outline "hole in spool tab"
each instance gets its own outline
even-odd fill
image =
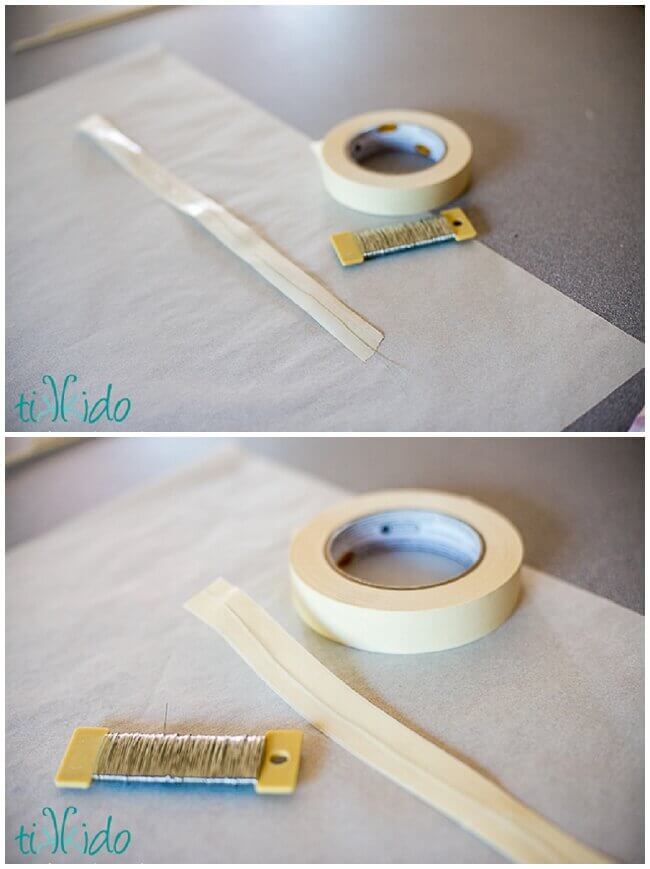
[[[453,223],[454,226],[462,226],[462,221],[458,220],[454,220]]]
[[[289,760],[289,756],[287,753],[275,752],[270,756],[270,762],[275,765],[279,765],[283,764]]]

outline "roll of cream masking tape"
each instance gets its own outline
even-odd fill
[[[515,609],[520,589],[519,574],[523,559],[523,543],[517,530],[505,517],[490,508],[466,497],[424,490],[394,490],[359,496],[322,512],[295,534],[290,550],[290,566],[294,606],[303,620],[321,635],[351,647],[384,653],[422,653],[448,649],[476,640],[500,626]],[[446,573],[413,579],[396,572],[380,581],[353,574],[355,560],[374,552],[403,552],[423,551],[445,562]]]
[[[328,132],[323,140],[313,147],[320,161],[325,187],[334,199],[354,210],[377,215],[408,215],[436,209],[458,197],[469,185],[472,144],[467,134],[456,124],[440,116],[427,112],[404,110],[387,110],[364,114],[341,123]],[[425,156],[432,164],[426,168],[403,174],[390,174],[376,171],[363,165],[364,161],[383,151],[400,151]]]

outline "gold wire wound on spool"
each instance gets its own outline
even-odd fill
[[[354,232],[345,232],[332,235],[330,240],[343,267],[360,264],[368,259],[448,241],[464,241],[475,237],[477,233],[473,226],[462,209],[454,208],[443,211],[438,214],[412,221]]]
[[[102,741],[93,777],[98,780],[125,779],[157,779],[183,781],[190,779],[209,779],[232,783],[245,781],[252,782],[257,778],[264,750],[264,736],[228,736],[132,733],[107,733]]]
[[[55,777],[55,784],[61,788],[89,788],[93,781],[130,781],[172,784],[254,784],[256,792],[273,794],[292,793],[295,789],[300,761],[302,732],[293,730],[271,730],[264,736],[252,735],[236,736],[179,734],[114,733],[105,728],[93,727],[78,727],[73,733]]]

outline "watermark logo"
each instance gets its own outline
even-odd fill
[[[113,830],[113,817],[109,815],[104,825],[94,833],[85,822],[80,822],[73,817],[79,812],[76,807],[68,805],[60,816],[53,808],[46,806],[40,811],[45,820],[40,822],[40,828],[35,820],[27,827],[21,825],[19,832],[14,838],[22,856],[34,856],[44,853],[51,855],[60,854],[67,855],[74,851],[84,855],[95,856],[102,852],[117,855],[124,854],[131,842],[131,832],[127,829]]]
[[[80,422],[92,425],[104,419],[111,422],[122,423],[126,420],[131,410],[132,404],[128,397],[114,398],[112,383],[108,383],[104,393],[97,398],[90,397],[87,390],[74,385],[79,382],[76,374],[68,374],[59,382],[52,374],[45,374],[42,378],[43,387],[38,391],[34,389],[22,392],[14,408],[22,423],[37,423],[41,421],[71,423]]]

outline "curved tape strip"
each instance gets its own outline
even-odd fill
[[[251,266],[269,282],[300,307],[359,358],[365,361],[371,357],[383,339],[383,334],[254,232],[252,228],[231,214],[225,207],[182,182],[152,159],[142,148],[100,115],[93,115],[80,122],[78,130],[93,140],[123,168],[173,207],[196,220],[212,235]]]
[[[483,839],[509,858],[522,862],[598,863],[611,862],[607,857],[579,842],[528,808],[479,773],[375,707],[332,674],[246,595],[223,580],[218,580],[188,601],[184,607],[220,633],[262,679],[304,718],[352,754]]]
[[[511,615],[519,596],[523,546],[518,530],[501,514],[469,498],[424,490],[392,490],[355,497],[320,513],[295,535],[289,552],[294,605],[306,624],[326,637],[349,646],[377,652],[416,653],[439,651],[474,641],[500,626]],[[441,584],[418,588],[378,587],[366,584],[346,573],[339,563],[354,549],[353,528],[360,546],[406,547],[452,553],[458,562],[467,561],[466,568],[459,577]],[[342,544],[335,553],[330,542],[342,539]]]
[[[345,121],[330,130],[322,141],[313,147],[320,161],[325,187],[333,198],[352,209],[376,215],[406,215],[435,209],[459,196],[469,186],[472,144],[464,130],[444,117],[426,112],[403,110],[386,110],[364,114]],[[429,168],[404,174],[388,174],[367,169],[360,161],[364,157],[385,149],[408,151],[427,155],[434,161]]]

